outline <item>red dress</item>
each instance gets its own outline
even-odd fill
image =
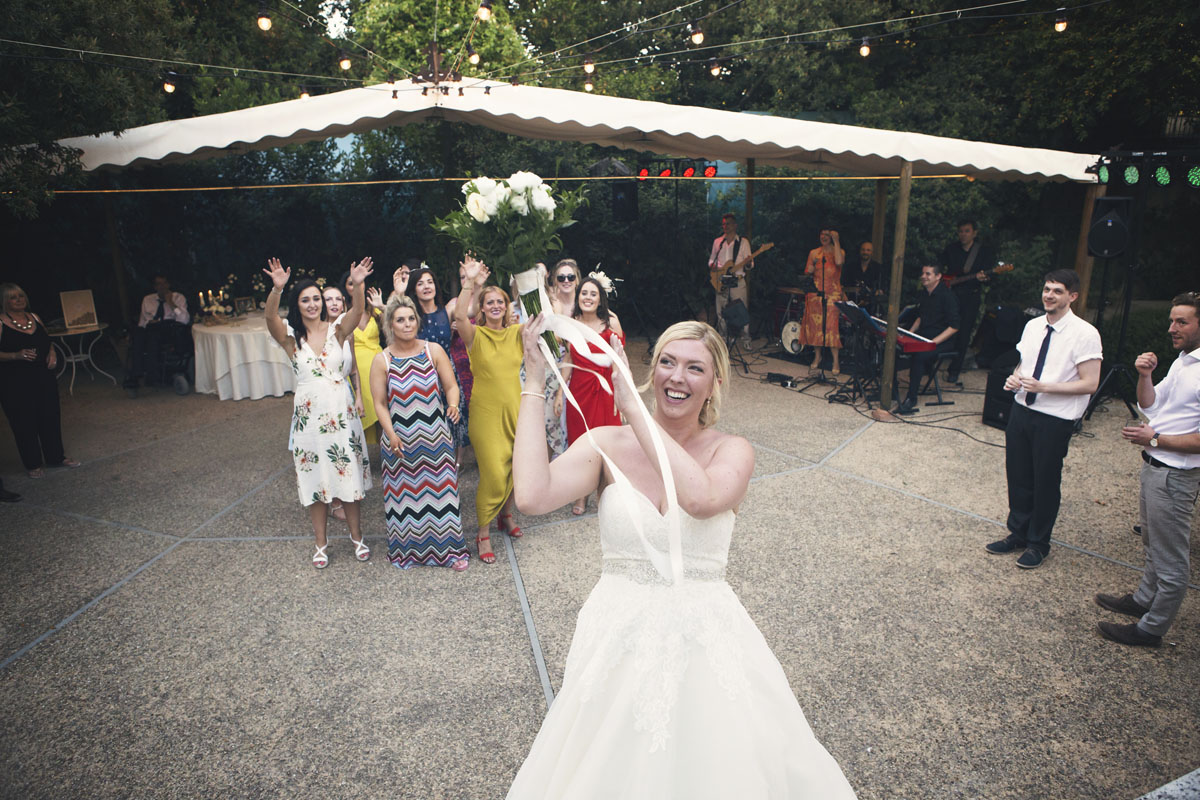
[[[612,389],[612,367],[599,365],[570,346],[572,370],[568,382],[569,389],[584,413],[583,418],[563,396],[566,407],[566,424],[568,443],[572,443],[590,428],[621,424],[620,415],[614,410],[614,398],[600,386],[597,376],[586,370],[591,370],[602,375]],[[589,343],[589,354],[597,354],[601,352],[595,345]],[[607,341],[614,331],[607,329],[600,336]],[[617,334],[623,346],[625,340],[624,334]],[[587,427],[583,424],[586,417]]]

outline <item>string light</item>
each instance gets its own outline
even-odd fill
[[[310,98],[310,93],[307,87],[302,86],[299,95],[299,99],[305,100]]]
[[[1064,8],[1058,8],[1058,15],[1054,24],[1054,31],[1058,33],[1066,32],[1068,25],[1068,21]]]
[[[392,92],[392,99],[398,99],[398,90],[393,89]]]
[[[717,58],[711,58],[708,62],[708,72],[714,77],[719,77],[721,73],[721,65]]]
[[[480,4],[477,10],[476,15],[477,19],[482,22],[486,22],[492,17],[492,0],[480,0]]]
[[[272,20],[266,6],[260,6],[257,18],[257,26],[264,32],[271,30],[272,26]]]
[[[693,45],[701,45],[704,41],[705,35],[698,21],[692,21],[688,26],[689,38]]]
[[[468,45],[468,51],[467,60],[472,65],[478,65],[480,62],[480,56],[471,45]]]
[[[583,59],[582,68],[584,73],[590,75],[595,71],[595,63],[592,56],[588,55]]]
[[[864,58],[870,56],[871,49],[867,38],[864,37],[858,52]]]
[[[593,92],[595,88],[593,78],[590,76],[585,79],[583,86],[585,92]]]
[[[177,87],[176,82],[178,75],[174,72],[169,72],[164,73],[162,88],[167,94],[171,94],[175,92]]]
[[[348,54],[345,50],[339,51],[338,66],[344,71],[350,70],[352,66],[352,61]]]

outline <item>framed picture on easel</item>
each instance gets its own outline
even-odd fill
[[[98,324],[92,290],[73,290],[75,291],[60,292],[64,323],[69,331],[92,327]]]

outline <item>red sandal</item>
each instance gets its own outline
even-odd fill
[[[480,561],[486,564],[494,564],[496,561],[496,555],[494,553],[484,553],[480,546],[481,542],[487,541],[490,542],[490,536],[484,537],[477,536],[475,540],[479,554]]]
[[[501,531],[505,532],[510,538],[520,538],[523,534],[521,528],[513,523],[513,517],[512,513],[498,515],[498,525]],[[508,524],[503,523],[507,517]]]

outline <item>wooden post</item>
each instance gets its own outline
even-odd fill
[[[871,238],[874,256],[877,261],[882,261],[888,186],[890,181],[886,179],[878,179],[875,183],[875,196]]]
[[[900,299],[902,286],[909,204],[912,179],[912,163],[907,161],[902,161],[895,224],[894,245],[888,301],[887,326],[883,368],[881,378],[880,407],[884,412],[891,409],[895,371],[897,333]]]
[[[1088,296],[1094,261],[1088,253],[1087,241],[1090,230],[1091,220],[1096,200],[1106,195],[1107,185],[1096,183],[1088,186],[1083,203],[1081,221],[1073,267],[1080,277],[1080,293],[1072,311],[1082,317],[1088,312]]]

